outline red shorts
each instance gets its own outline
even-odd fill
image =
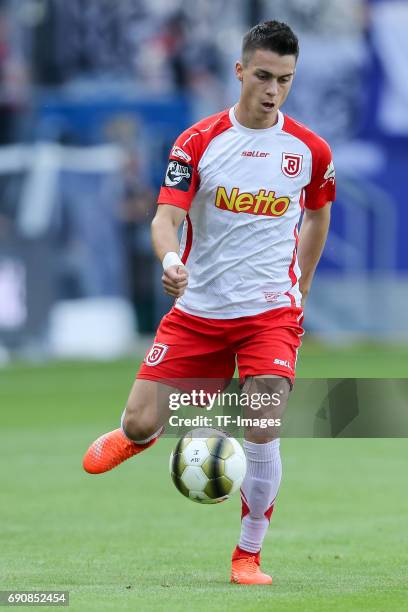
[[[211,379],[218,381],[223,380],[225,388],[234,375],[236,362],[241,382],[249,375],[276,375],[288,378],[293,385],[298,348],[301,344],[303,313],[302,308],[288,307],[273,309],[261,314],[231,319],[213,319],[194,316],[173,307],[171,311],[163,317],[157,332],[153,345],[148,352],[136,378],[156,381],[183,389],[191,386],[182,383],[181,379],[200,381]]]

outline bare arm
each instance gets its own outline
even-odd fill
[[[153,248],[158,258],[162,261],[166,253],[171,252],[179,253],[178,230],[186,215],[186,211],[175,206],[164,204],[159,206],[151,226]],[[188,283],[188,274],[187,270],[184,266],[176,265],[172,265],[165,270],[162,277],[163,286],[166,293],[175,297],[179,297],[183,294]]]
[[[331,206],[331,202],[317,210],[305,209],[299,237],[298,250],[298,260],[301,271],[300,288],[302,295],[302,306],[303,306],[310,290],[315,271],[323,250],[327,237],[330,222]]]

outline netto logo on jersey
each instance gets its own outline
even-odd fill
[[[260,189],[256,195],[246,192],[240,193],[239,188],[234,187],[229,195],[224,187],[220,186],[217,190],[216,195],[215,206],[223,210],[227,210],[236,213],[246,213],[256,215],[262,215],[274,217],[280,217],[286,212],[290,204],[290,198],[286,196],[276,198],[274,190],[268,192],[264,189]]]

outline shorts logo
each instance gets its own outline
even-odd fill
[[[276,358],[273,363],[277,365],[279,365],[289,369],[293,369],[292,368],[288,360],[283,360]]]
[[[173,157],[177,157],[188,163],[189,162],[191,161],[191,157],[182,149],[176,145],[172,148],[170,156]]]
[[[192,178],[192,166],[172,160],[171,159],[168,166],[163,186],[170,187],[186,192],[188,191],[191,184]]]
[[[159,343],[155,343],[150,350],[145,359],[145,364],[148,366],[155,366],[159,364],[164,358],[167,352],[169,347],[167,345]]]
[[[300,174],[302,170],[303,155],[299,154],[283,153],[282,156],[282,163],[281,168],[284,175],[290,178],[294,178]]]

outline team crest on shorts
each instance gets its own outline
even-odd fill
[[[299,154],[289,153],[282,153],[282,163],[281,168],[284,175],[290,178],[295,178],[301,173],[302,169],[303,155]]]
[[[163,359],[169,348],[167,345],[160,343],[155,343],[151,348],[145,359],[145,364],[148,366],[155,366],[159,364]]]

